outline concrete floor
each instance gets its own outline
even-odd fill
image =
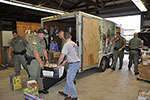
[[[138,94],[139,89],[150,89],[150,83],[148,83],[141,81],[136,80],[136,77],[133,72],[133,68],[132,67],[132,71],[128,71],[127,66],[128,62],[128,58],[129,57],[125,56],[124,61],[124,65],[122,70],[118,70],[118,67],[114,72],[109,69],[102,73],[98,72],[96,68],[91,69],[86,71],[82,73],[77,75],[77,83],[76,87],[79,100],[137,100]],[[0,100],[24,100],[24,98],[22,90],[15,91],[11,91],[10,89],[9,80],[9,75],[12,75],[13,73],[13,68],[9,68],[6,70],[1,70],[0,73]],[[43,97],[44,100],[64,100],[64,97],[58,94],[57,92],[64,89],[65,81],[65,79],[61,81],[48,90],[49,92],[50,93],[46,95],[42,94],[39,96]],[[27,88],[26,87],[27,76],[24,70],[21,71],[21,72],[23,88]]]

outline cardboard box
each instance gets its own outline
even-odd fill
[[[32,94],[33,93],[25,92],[24,94],[25,100],[44,100],[40,97]]]
[[[142,57],[141,55],[142,61],[142,65],[147,66],[149,66],[150,64],[150,50],[148,51],[142,51]]]
[[[64,66],[63,66],[59,68],[55,67],[44,67],[44,69],[42,71],[43,77],[56,78],[61,78],[64,72]]]
[[[145,91],[140,89],[138,93],[138,100],[150,100],[150,91]]]
[[[55,58],[59,58],[59,57],[61,53],[58,51],[53,51],[53,57]]]
[[[30,89],[39,89],[39,84],[34,80],[30,80],[28,81],[27,82],[27,87]]]
[[[138,96],[138,100],[150,100],[150,99],[148,99],[144,97]]]
[[[145,79],[146,80],[150,80],[150,66],[144,66],[140,64],[138,66],[139,73],[139,77]]]
[[[35,95],[39,95],[38,89],[39,90],[39,84],[35,80],[29,80],[29,81],[27,81],[27,88],[23,90],[27,92],[29,91],[31,93]],[[28,88],[28,89],[27,89]],[[31,90],[31,91],[30,91]]]
[[[150,51],[142,51],[142,57],[146,58],[150,58]]]
[[[27,92],[31,93],[35,95],[39,95],[39,93],[38,89],[34,90],[28,88],[24,88],[26,89],[23,89],[23,93]]]
[[[147,57],[142,57],[142,65],[146,65],[144,66],[150,65],[149,60]]]
[[[10,75],[10,86],[11,90],[18,90],[22,88],[21,77],[20,75]]]

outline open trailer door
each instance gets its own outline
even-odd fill
[[[90,18],[83,17],[83,65],[84,69],[88,68],[97,63],[98,63],[98,53],[99,37],[99,20]]]

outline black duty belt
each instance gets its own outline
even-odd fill
[[[115,47],[114,46],[114,50],[119,50],[119,48]]]
[[[26,53],[25,56],[25,58],[27,62],[27,65],[30,65],[32,60],[35,60],[37,58],[30,56],[29,57]],[[44,57],[39,57],[43,60],[42,58]]]
[[[26,52],[26,50],[22,50],[24,51],[18,52],[13,51],[14,54],[17,55],[24,55]]]
[[[132,50],[140,52],[141,50],[137,48],[133,49],[130,48],[129,50]]]
[[[78,62],[69,62],[69,64],[77,63],[81,61],[76,61]]]
[[[35,57],[31,57],[31,59],[37,59]],[[43,57],[39,57],[42,59],[43,61]]]

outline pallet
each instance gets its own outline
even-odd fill
[[[138,75],[136,79],[140,81],[142,81],[150,83],[150,80],[145,78],[143,78]]]

